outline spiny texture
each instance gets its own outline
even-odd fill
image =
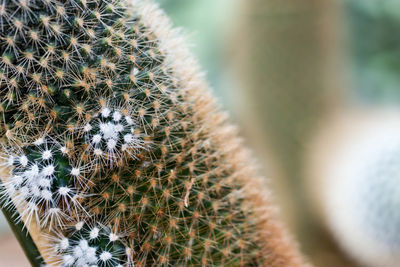
[[[91,264],[102,266],[129,266],[133,261],[136,266],[257,266],[261,265],[286,266],[300,264],[300,260],[274,216],[262,184],[235,135],[235,130],[225,122],[227,118],[218,111],[204,84],[190,58],[186,58],[178,41],[170,38],[169,23],[153,5],[139,1],[129,5],[120,0],[14,0],[1,3],[0,7],[1,41],[1,81],[0,100],[2,104],[3,132],[6,149],[17,146],[28,162],[25,166],[10,160],[11,154],[6,155],[10,175],[2,180],[10,180],[16,193],[11,196],[14,202],[21,198],[28,203],[26,207],[39,217],[53,208],[61,209],[56,218],[42,222],[41,227],[55,228],[56,236],[63,236],[71,242],[52,256],[61,256],[61,264],[65,266],[87,266]],[[123,234],[119,239],[126,247],[123,254],[119,249],[114,251],[114,241],[100,238],[92,241],[84,236],[95,228],[81,228],[84,232],[68,230],[68,225],[88,220],[90,216],[94,227],[101,222],[106,228]],[[32,147],[32,143],[45,136],[60,146],[47,159],[37,151],[46,141],[39,142],[39,147]],[[74,195],[58,202],[51,198],[67,191]],[[32,177],[26,172],[35,172]],[[29,194],[20,196],[27,190]]]
[[[103,106],[99,113],[95,114],[94,118],[84,127],[85,135],[85,141],[88,146],[87,150],[90,150],[86,153],[91,157],[91,161],[105,161],[106,166],[113,167],[113,163],[124,159],[124,154],[129,153],[129,156],[137,159],[135,155],[139,153],[141,149],[145,149],[144,142],[135,132],[135,122],[131,117],[126,109],[111,109]]]
[[[66,148],[59,146],[59,144],[52,142],[47,138],[41,137],[32,144],[24,147],[23,151],[15,152],[5,150],[4,155],[6,166],[11,169],[8,177],[3,178],[3,184],[5,188],[3,191],[3,198],[11,197],[17,205],[23,212],[18,215],[18,219],[25,218],[25,222],[29,225],[33,217],[43,226],[48,225],[51,227],[54,223],[60,224],[66,218],[81,208],[79,199],[84,196],[77,193],[78,189],[84,190],[87,186],[87,181],[84,175],[84,168],[81,166],[71,166],[68,160],[65,156]],[[5,206],[12,204],[10,200]],[[41,217],[39,211],[44,211]]]
[[[0,97],[4,118],[3,129],[10,140],[24,141],[34,139],[45,130],[57,134],[79,134],[82,123],[90,121],[96,111],[107,105],[117,105],[123,109],[143,97],[145,89],[152,84],[149,79],[162,82],[163,76],[156,51],[152,49],[154,45],[146,40],[146,36],[140,33],[140,25],[133,20],[128,21],[123,17],[124,9],[119,1],[25,1],[4,1],[0,7],[0,14],[2,31],[1,62],[1,93]],[[135,104],[137,114],[139,106]],[[133,99],[133,94],[139,96]],[[140,70],[134,66],[140,66]]]
[[[113,266],[117,267],[128,266],[134,266],[132,261],[130,248],[125,245],[121,239],[122,236],[118,233],[113,232],[112,230],[102,224],[96,223],[93,225],[83,221],[67,228],[65,232],[66,236],[62,235],[56,236],[48,236],[48,248],[47,253],[55,260],[53,265],[66,267],[73,266],[95,266],[102,267]],[[55,255],[61,257],[54,257]]]

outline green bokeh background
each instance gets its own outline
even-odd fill
[[[190,49],[196,56],[205,73],[213,91],[218,97],[220,103],[225,107],[229,109],[234,109],[234,102],[236,101],[234,88],[237,87],[233,81],[231,72],[227,71],[228,59],[234,51],[230,43],[235,32],[235,28],[233,25],[237,24],[237,17],[239,4],[240,0],[158,0],[160,5],[170,17],[175,27],[181,28]]]
[[[348,22],[348,37],[350,45],[350,51],[352,76],[355,89],[352,96],[356,101],[368,104],[381,104],[398,105],[400,102],[400,18],[400,1],[394,0],[350,0],[346,2]]]

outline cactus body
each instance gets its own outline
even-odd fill
[[[32,215],[40,222],[41,231],[51,228],[49,242],[56,242],[56,250],[42,252],[49,264],[67,266],[87,266],[93,264],[100,266],[219,266],[299,265],[301,261],[275,217],[262,181],[256,174],[232,127],[226,123],[226,117],[217,108],[193,60],[187,56],[175,32],[169,29],[169,22],[155,6],[145,1],[126,2],[119,0],[22,0],[3,2],[0,7],[1,42],[1,82],[0,99],[2,107],[5,167],[9,174],[4,177],[5,195],[10,196],[13,204],[20,198],[19,209],[29,207],[29,216],[18,214],[28,227]],[[49,141],[56,144],[54,149],[40,148]],[[46,215],[56,210],[61,211],[51,218]],[[21,153],[16,155],[10,153],[16,146]],[[96,232],[95,238],[91,238],[92,231]]]

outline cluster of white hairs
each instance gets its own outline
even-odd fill
[[[100,223],[96,222],[92,224],[82,221],[70,227],[65,231],[69,235],[60,234],[56,235],[46,236],[46,253],[48,253],[53,263],[47,266],[59,266],[68,267],[72,266],[83,267],[133,267],[134,264],[131,258],[131,249],[123,243],[121,239],[122,235],[113,231],[109,228]]]
[[[18,212],[19,219],[23,219],[24,222],[28,227],[33,218],[43,226],[49,225],[51,229],[53,224],[62,225],[62,221],[68,218],[68,215],[77,210],[82,208],[80,204],[80,198],[84,196],[83,191],[85,188],[84,176],[85,168],[79,165],[71,165],[65,155],[67,149],[48,137],[41,137],[31,144],[25,147],[16,151],[9,148],[4,148],[1,157],[4,162],[2,166],[5,170],[3,171],[2,184],[3,186],[2,197],[6,202],[5,207],[15,205],[22,212]],[[42,211],[45,216],[40,216]]]
[[[2,198],[6,200],[5,207],[15,205],[23,212],[16,212],[28,227],[34,217],[41,226],[62,225],[70,213],[83,209],[80,203],[84,196],[91,176],[99,165],[102,169],[111,169],[118,166],[120,162],[129,158],[135,159],[140,150],[145,148],[146,143],[135,130],[136,122],[125,108],[114,108],[109,105],[102,107],[84,127],[83,132],[84,138],[83,143],[88,145],[84,153],[90,157],[84,165],[80,161],[80,156],[74,159],[68,154],[71,152],[67,145],[63,145],[48,136],[44,135],[30,144],[22,146],[4,147],[1,157],[7,174],[2,179],[3,191]],[[44,211],[44,216],[39,215]]]
[[[140,151],[141,149],[145,149],[145,143],[141,137],[135,131],[136,122],[129,113],[127,109],[105,106],[96,114],[95,114],[91,121],[84,126],[85,138],[85,143],[88,144],[88,154],[96,164],[100,161],[106,162],[108,167],[112,168],[117,165],[120,160],[123,160],[125,155],[132,158],[137,158],[136,156]]]

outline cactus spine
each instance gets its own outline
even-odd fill
[[[10,197],[8,204],[17,206],[17,216],[30,228],[30,222],[37,222],[48,244],[40,251],[47,264],[57,266],[270,266],[298,266],[302,261],[275,216],[262,181],[253,169],[253,165],[231,126],[226,123],[226,116],[218,110],[193,60],[187,55],[175,31],[170,30],[169,22],[156,6],[146,1],[98,0],[14,0],[0,3],[1,44],[1,73],[0,96],[2,116],[4,183],[4,197]]]

